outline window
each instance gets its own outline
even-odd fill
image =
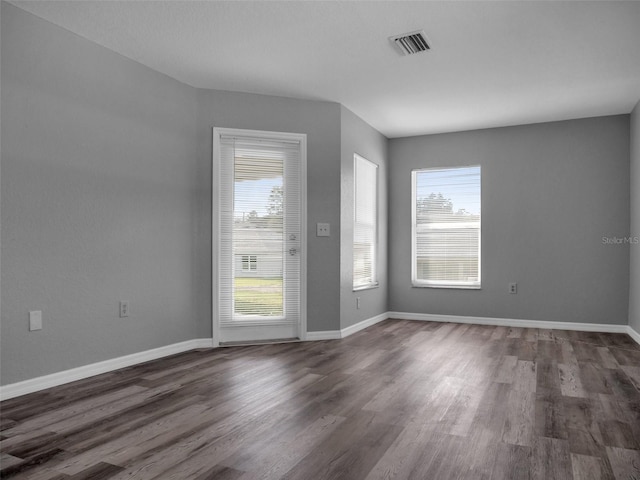
[[[377,178],[378,166],[355,153],[354,158],[354,232],[353,255],[353,286],[354,290],[370,288],[378,285],[376,274],[377,236]]]
[[[242,271],[246,272],[251,271],[256,271],[257,269],[257,256],[255,255],[242,255]]]
[[[481,288],[481,263],[480,259],[481,237],[481,166],[476,166],[451,168],[431,168],[412,171],[412,282],[414,286],[425,287],[468,288]]]

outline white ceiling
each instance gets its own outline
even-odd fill
[[[599,2],[573,1],[496,2],[312,1],[287,2],[273,1],[11,1],[15,5],[119,53],[192,86],[339,102],[389,137],[396,137],[614,114],[630,112],[640,97],[640,2],[605,1]],[[433,48],[430,52],[404,57],[397,54],[387,37],[423,28]]]

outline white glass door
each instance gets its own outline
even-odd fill
[[[214,140],[218,157],[219,174],[218,289],[218,320],[217,325],[219,342],[244,342],[300,338],[304,329],[302,320],[303,266],[303,165],[305,141],[304,136],[220,129],[214,129]]]

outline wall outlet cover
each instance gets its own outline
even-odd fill
[[[316,235],[319,237],[329,237],[330,235],[330,224],[328,223],[317,223],[317,230]]]
[[[120,318],[124,318],[129,317],[129,303],[121,300],[120,305],[119,314]]]
[[[42,330],[42,311],[29,311],[29,330],[31,331]]]

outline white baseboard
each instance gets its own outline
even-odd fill
[[[640,344],[640,333],[635,330],[630,326],[626,327],[628,328],[627,334],[639,344]]]
[[[307,332],[306,341],[341,339],[386,319],[399,319],[438,322],[486,325],[526,328],[556,329],[610,333],[625,333],[632,337],[640,345],[640,334],[627,325],[601,324],[531,320],[485,317],[479,317],[399,312],[386,312],[340,330],[312,332]]]
[[[388,312],[388,318],[438,322],[464,323],[525,328],[557,329],[613,333],[629,333],[630,326],[626,325],[600,324],[564,322],[533,320],[510,319],[504,318],[476,317],[433,314],[422,314],[402,312]]]
[[[315,331],[306,333],[305,341],[310,341],[331,340],[340,339],[342,338],[340,330],[333,330],[331,331]]]
[[[195,349],[212,347],[212,339],[194,339],[149,350],[95,363],[11,384],[0,386],[0,400],[5,400],[30,393],[64,384],[119,369]]]
[[[344,338],[368,327],[378,323],[389,318],[388,311],[378,315],[364,320],[345,328],[341,330],[341,338]]]
[[[386,312],[366,319],[355,324],[340,330],[325,331],[311,332],[307,332],[306,341],[328,340],[341,339],[349,336],[359,331],[389,318],[388,312]]]

